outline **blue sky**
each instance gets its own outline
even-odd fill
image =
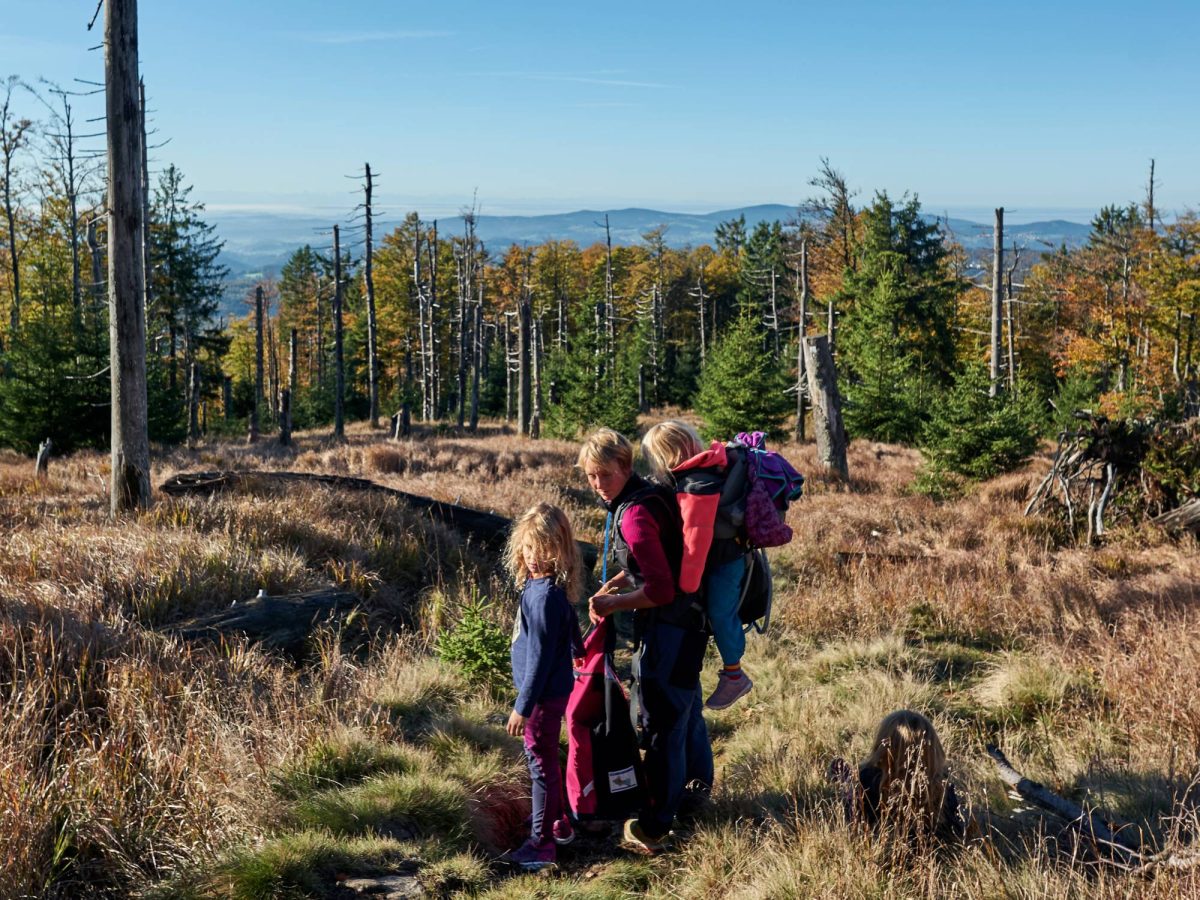
[[[827,156],[865,196],[875,189],[916,192],[931,210],[1070,211],[1141,199],[1151,156],[1158,160],[1160,206],[1178,210],[1200,204],[1200,64],[1196,60],[1200,2],[918,2],[518,2],[320,2],[316,0],[141,0],[141,65],[159,138],[171,139],[155,156],[178,165],[209,207],[337,208],[355,203],[347,176],[371,161],[389,213],[418,206],[425,215],[459,209],[477,187],[483,213],[513,213],[638,206],[697,211],[803,199],[821,156]],[[95,0],[0,0],[0,73],[66,82],[103,77],[98,31],[85,31]]]

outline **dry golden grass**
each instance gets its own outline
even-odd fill
[[[813,475],[789,517],[797,539],[775,554],[776,626],[768,638],[751,639],[746,664],[757,685],[747,700],[711,719],[720,777],[710,808],[681,830],[681,850],[650,863],[596,852],[566,859],[560,878],[499,880],[486,858],[519,833],[526,787],[517,744],[503,735],[504,708],[429,656],[428,645],[475,590],[496,597],[503,617],[514,600],[489,560],[391,500],[308,487],[157,501],[150,511],[115,523],[107,519],[108,458],[92,452],[54,461],[49,479],[35,484],[29,459],[0,455],[0,896],[123,896],[155,890],[178,896],[334,896],[333,875],[419,859],[428,888],[499,896],[1102,896],[1195,896],[1200,889],[1195,872],[1148,878],[1074,866],[1039,842],[1035,823],[1012,809],[982,749],[997,740],[1030,776],[1145,825],[1155,843],[1173,840],[1178,801],[1200,765],[1200,644],[1200,557],[1194,540],[1174,542],[1149,529],[1117,531],[1100,551],[1060,547],[1050,523],[1021,516],[1023,498],[1044,460],[941,505],[909,491],[920,457],[908,449],[856,442],[847,486]],[[485,436],[426,435],[399,444],[357,425],[343,444],[303,433],[293,449],[215,443],[156,456],[154,482],[184,470],[265,468],[360,475],[405,490],[512,515],[545,498],[564,506],[582,539],[597,540],[602,517],[574,468],[573,444],[515,438],[493,424]],[[829,756],[862,757],[878,718],[901,705],[931,714],[949,750],[955,776],[977,807],[990,806],[996,830],[989,846],[896,861],[883,846],[845,831],[823,775]],[[303,663],[281,660],[244,644],[185,646],[161,627],[266,588],[274,593],[338,582],[362,597],[367,627],[351,636],[319,633]],[[784,448],[804,473],[817,472],[812,446]]]

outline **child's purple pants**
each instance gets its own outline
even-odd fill
[[[532,785],[532,811],[530,841],[538,847],[553,843],[552,826],[563,814],[563,791],[559,749],[561,727],[569,697],[559,698],[548,698],[535,705],[525,725],[524,741]]]

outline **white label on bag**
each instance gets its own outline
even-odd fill
[[[624,769],[608,773],[610,793],[618,793],[635,789],[637,785],[636,775],[633,767],[629,767]]]

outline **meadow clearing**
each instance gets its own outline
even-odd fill
[[[711,800],[679,826],[677,850],[653,859],[629,855],[598,839],[567,848],[552,875],[513,877],[494,857],[519,841],[529,785],[518,741],[503,733],[511,695],[470,682],[430,650],[467,604],[485,598],[488,615],[507,630],[517,597],[491,555],[391,498],[308,486],[259,488],[207,498],[158,496],[149,511],[113,523],[107,518],[108,455],[88,452],[52,462],[48,479],[35,483],[27,458],[0,454],[0,897],[345,897],[347,877],[392,872],[410,874],[430,896],[537,897],[1183,897],[1200,895],[1200,870],[1129,873],[1088,863],[1055,836],[1060,826],[1010,799],[983,747],[996,742],[1023,773],[1068,797],[1096,804],[1141,830],[1152,847],[1182,846],[1197,828],[1192,786],[1200,760],[1200,558],[1194,538],[1171,539],[1150,526],[1116,527],[1100,549],[1069,546],[1052,520],[1021,515],[1025,495],[1049,464],[1044,453],[1023,470],[980,484],[960,499],[939,503],[909,490],[921,460],[917,451],[858,440],[851,446],[849,486],[820,478],[811,444],[782,448],[808,479],[806,495],[788,513],[797,538],[774,553],[776,615],[767,637],[751,637],[746,662],[755,691],[728,711],[709,714],[719,774]],[[341,445],[307,432],[292,450],[220,442],[155,454],[153,482],[184,472],[225,468],[279,469],[364,476],[385,485],[511,516],[545,498],[566,508],[581,539],[598,541],[603,518],[574,463],[574,444],[514,437],[492,422],[476,438],[429,432],[402,443],[356,426]],[[988,810],[988,839],[979,845],[912,852],[848,831],[825,773],[830,757],[862,758],[879,718],[900,706],[930,714],[945,740],[954,778],[977,810]],[[337,630],[318,630],[300,661],[273,656],[243,641],[183,643],[168,626],[266,590],[273,595],[333,584],[357,593],[362,607]],[[702,677],[709,688],[717,670],[713,653]]]

